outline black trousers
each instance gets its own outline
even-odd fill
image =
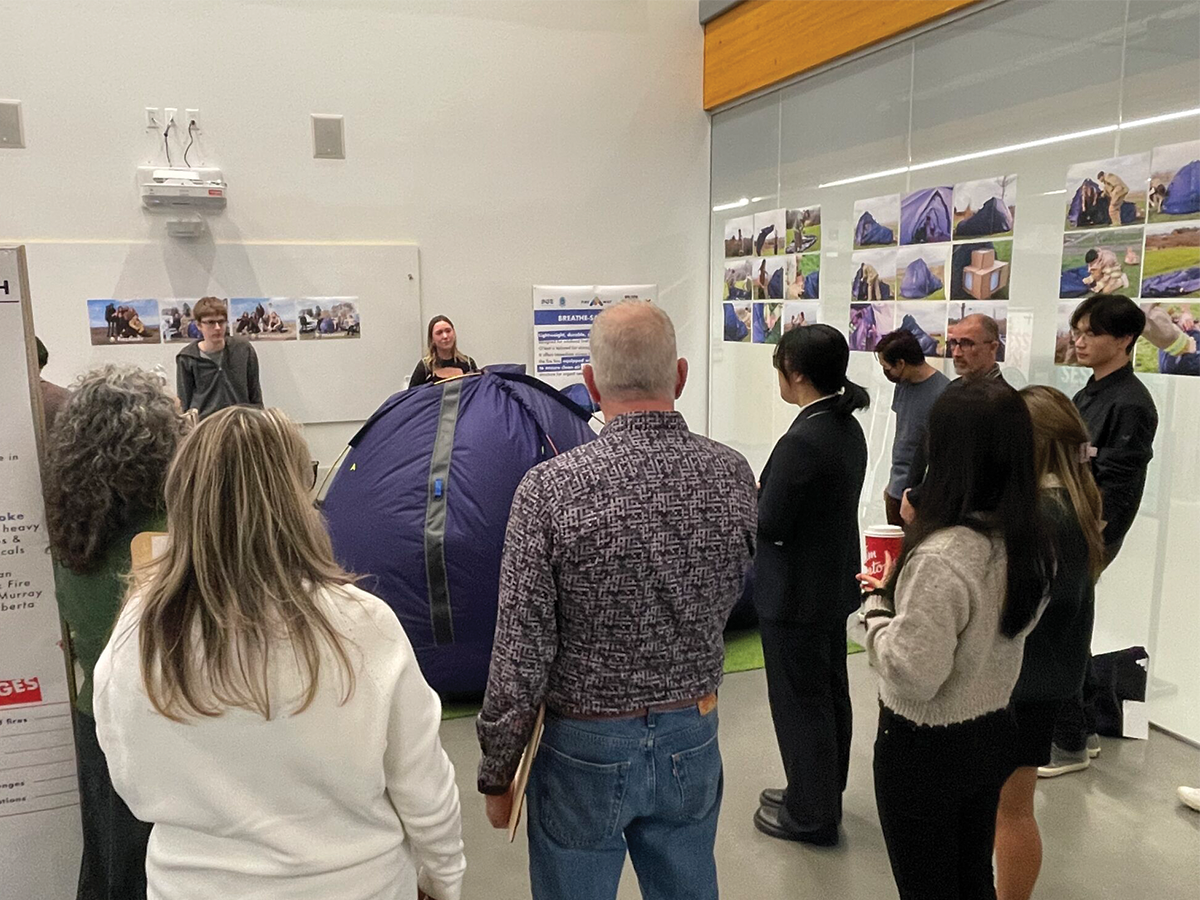
[[[152,826],[135,818],[112,786],[105,756],[98,742],[94,718],[76,711],[74,718],[82,819],[83,845],[77,900],[145,900],[147,888],[145,865],[146,849]]]
[[[852,732],[852,712],[846,660],[846,636],[844,624],[834,628],[766,621],[760,624],[772,718],[787,778],[785,808],[793,826],[806,831],[838,825],[842,817],[842,796],[847,783]]]
[[[876,801],[889,858],[901,900],[996,900],[992,862],[996,817],[1001,787],[1012,771],[1016,726],[1009,710],[1001,710],[967,722],[935,727],[919,726],[882,707],[874,755]]]

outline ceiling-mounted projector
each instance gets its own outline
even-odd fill
[[[186,209],[202,212],[218,212],[225,209],[227,202],[227,185],[219,168],[160,168],[140,166],[138,173],[142,204],[149,209],[163,211]]]

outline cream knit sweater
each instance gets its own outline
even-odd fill
[[[1000,632],[1000,619],[1006,592],[1006,557],[1003,542],[959,525],[933,533],[910,557],[899,578],[894,600],[895,617],[873,616],[868,619],[867,650],[880,679],[880,699],[890,710],[920,725],[947,725],[967,721],[1006,707],[1021,669],[1024,640],[1034,623],[1013,639]],[[886,600],[878,596],[870,598],[867,609],[888,609]]]

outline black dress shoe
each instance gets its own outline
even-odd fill
[[[762,791],[760,795],[760,805],[766,807],[777,808],[783,805],[785,793],[785,789],[773,788],[767,788]]]
[[[761,832],[777,839],[800,842],[816,846],[829,847],[836,846],[839,841],[838,827],[834,825],[826,826],[813,830],[802,830],[791,827],[788,823],[781,821],[781,811],[783,816],[788,815],[779,807],[772,808],[764,806],[755,811],[754,825]]]

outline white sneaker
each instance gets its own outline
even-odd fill
[[[1178,797],[1182,803],[1193,810],[1200,812],[1200,788],[1183,786],[1179,786],[1177,790]]]
[[[1086,749],[1075,752],[1065,751],[1056,745],[1052,745],[1050,764],[1038,768],[1038,778],[1048,778],[1083,770],[1090,766],[1091,758]]]
[[[1101,752],[1101,746],[1099,737],[1097,733],[1092,733],[1087,736],[1086,747],[1089,758],[1097,758]]]

